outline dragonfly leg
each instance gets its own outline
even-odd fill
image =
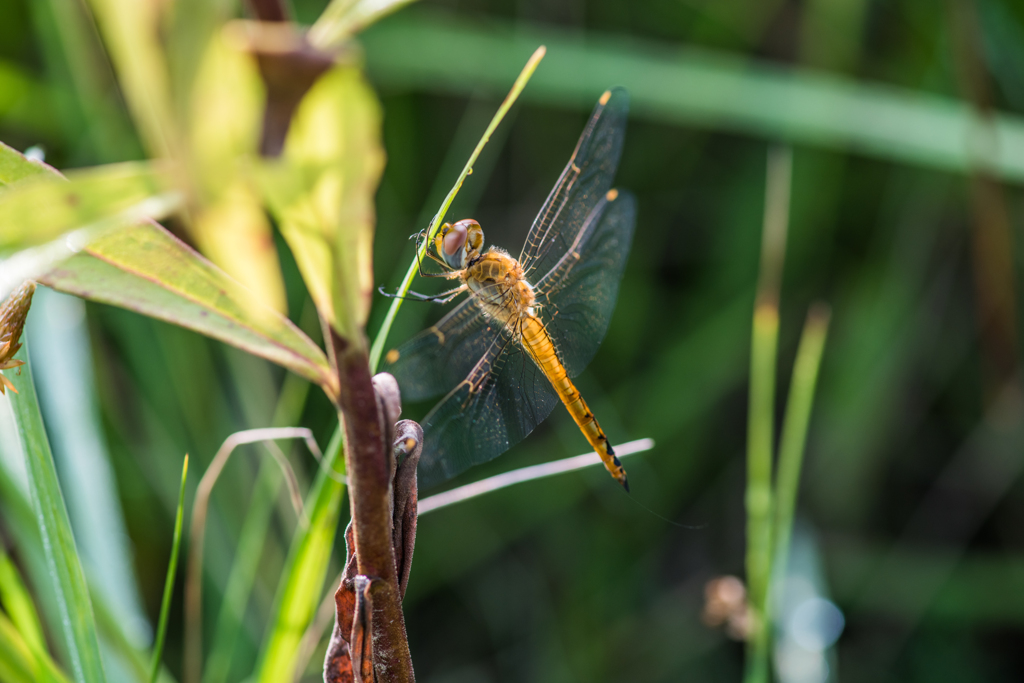
[[[431,251],[429,243],[423,251],[423,254],[437,263],[441,266],[443,272],[439,273],[431,273],[423,269],[423,260],[420,251],[423,246],[423,242],[426,237],[427,230],[425,229],[410,236],[410,239],[415,239],[416,243],[417,266],[418,274],[422,277],[442,277],[453,278],[455,271],[445,262]]]
[[[461,285],[460,287],[432,296],[410,291],[404,295],[400,295],[396,293],[388,293],[382,286],[377,289],[381,294],[389,298],[398,298],[442,304],[448,303],[464,291],[466,290],[466,285]]]
[[[417,258],[418,274],[422,277],[441,277],[452,278],[455,271],[445,262],[433,253],[432,253],[428,247],[425,253],[426,256],[439,264],[443,268],[444,272],[438,273],[432,273],[423,270],[423,262],[421,258]]]

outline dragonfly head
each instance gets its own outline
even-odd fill
[[[482,228],[477,221],[470,219],[465,219],[452,224],[444,223],[435,238],[435,247],[437,252],[448,265],[455,269],[465,269],[471,261],[479,256],[484,240]]]

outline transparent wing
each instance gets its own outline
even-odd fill
[[[393,362],[385,362],[382,369],[394,375],[399,384],[403,400],[420,401],[444,394],[466,377],[491,346],[500,326],[486,318],[474,300],[470,296],[450,312],[436,324],[420,333],[396,349],[398,356]]]
[[[577,144],[576,149],[534,221],[519,259],[529,281],[535,282],[557,262],[575,240],[580,229],[589,214],[611,187],[623,146],[628,110],[628,94],[624,89],[614,88],[599,100]]]
[[[451,336],[456,328],[461,336],[474,331],[473,338],[456,343],[459,348],[480,351],[477,362],[456,381],[454,387],[423,421],[425,442],[419,468],[420,483],[425,488],[447,480],[471,467],[497,457],[531,433],[560,401],[547,378],[503,326],[476,322],[484,328],[444,322],[462,320],[458,308],[440,324]],[[635,201],[629,193],[619,192],[601,199],[584,222],[575,240],[537,286],[540,313],[570,374],[575,375],[590,361],[604,335],[616,300],[619,282],[630,249],[635,223]],[[435,368],[449,379],[462,372],[464,357],[450,368]],[[438,335],[429,330],[416,339],[438,339]],[[397,375],[403,393],[407,391],[401,375]],[[440,349],[444,346],[437,343],[429,348]]]
[[[419,484],[425,488],[442,482],[475,465],[486,462],[500,455],[524,438],[548,416],[559,400],[549,381],[521,348],[508,331],[503,328],[491,340],[490,346],[473,369],[423,420],[425,442],[418,470]]]
[[[613,190],[601,198],[561,257],[539,281],[535,288],[540,316],[544,322],[570,377],[578,375],[591,361],[606,333],[617,298],[619,285],[631,245],[635,226],[636,206],[635,198],[628,192]]]

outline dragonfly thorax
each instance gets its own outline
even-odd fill
[[[500,248],[491,247],[488,251],[474,261],[462,271],[462,279],[480,306],[489,316],[509,324],[534,314],[535,297],[533,288],[526,279],[524,272],[517,260]]]

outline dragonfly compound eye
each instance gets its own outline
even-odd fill
[[[463,254],[464,249],[467,239],[468,232],[465,225],[459,222],[447,228],[441,238],[441,256],[450,267],[457,268],[462,268]]]

